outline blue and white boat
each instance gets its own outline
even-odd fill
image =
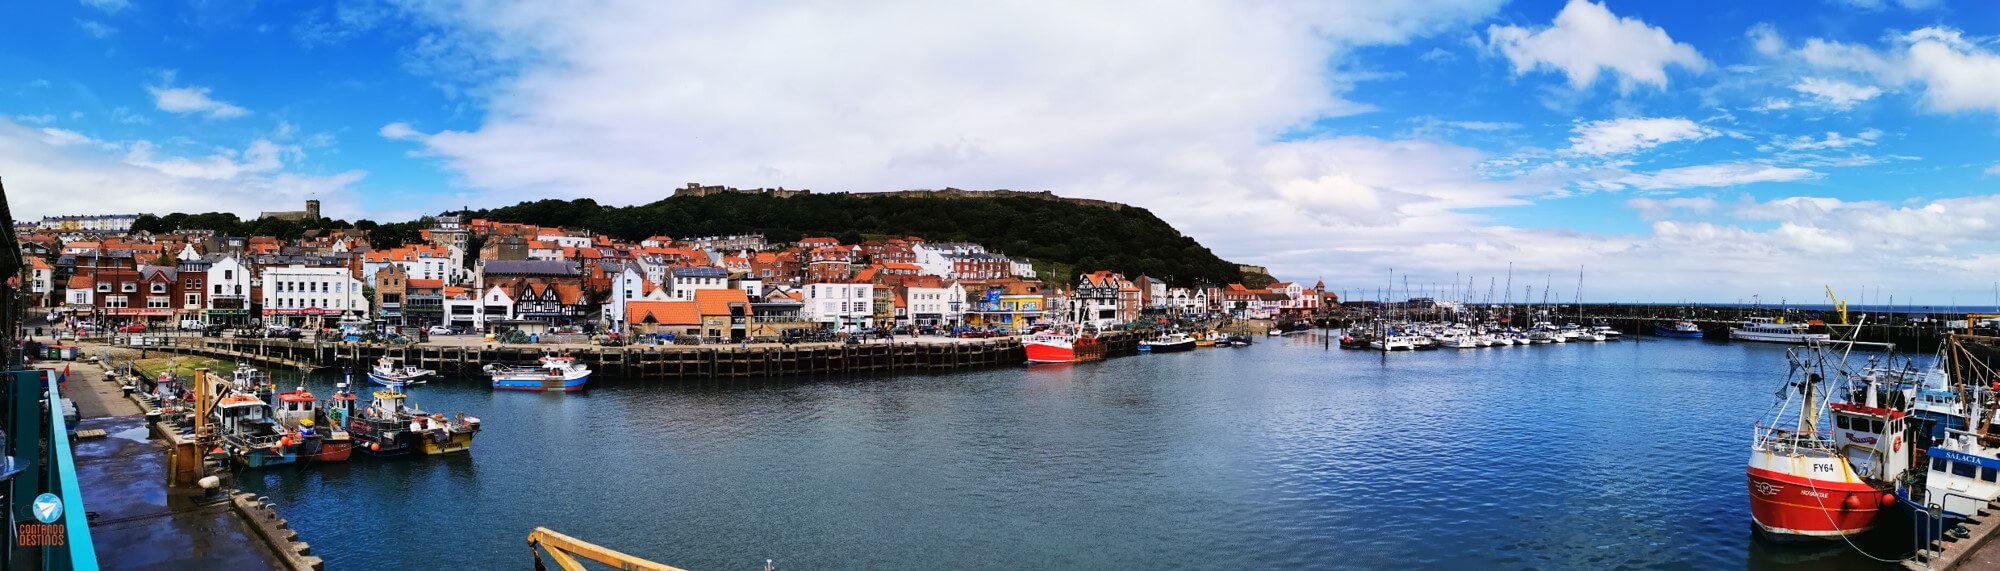
[[[1703,332],[1697,325],[1689,321],[1681,320],[1670,323],[1655,323],[1652,328],[1656,336],[1680,338],[1703,338]]]
[[[423,369],[412,366],[399,366],[395,360],[385,356],[379,359],[375,367],[369,370],[368,376],[371,381],[385,386],[400,388],[414,384],[421,384],[436,376],[437,372],[429,369]]]
[[[493,389],[500,390],[549,391],[575,392],[582,391],[592,372],[585,366],[576,362],[574,358],[566,354],[561,356],[547,355],[540,358],[537,366],[525,367],[490,364],[483,369],[493,378]]]

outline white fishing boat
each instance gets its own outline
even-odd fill
[[[386,386],[404,386],[424,383],[437,375],[436,370],[424,369],[412,366],[400,366],[396,360],[385,356],[378,359],[377,364],[368,372],[368,376],[372,382]]]

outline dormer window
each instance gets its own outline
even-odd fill
[[[122,284],[121,291],[125,293],[131,293],[137,291],[136,284],[128,282]]]
[[[166,287],[164,283],[155,283],[151,284],[151,293],[166,293]]]
[[[107,293],[111,291],[111,285],[108,283],[98,283],[96,289],[99,292],[103,292]]]

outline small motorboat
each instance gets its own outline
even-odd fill
[[[386,386],[398,387],[424,383],[437,375],[435,370],[418,368],[413,366],[399,366],[396,360],[386,357],[379,358],[375,367],[369,370],[368,375],[371,381]]]

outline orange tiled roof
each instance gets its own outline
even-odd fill
[[[697,309],[697,301],[630,301],[626,307],[626,317],[628,324],[636,325],[649,323],[663,325],[700,325],[700,314]]]
[[[704,316],[713,315],[730,315],[729,304],[738,303],[744,304],[746,316],[750,314],[747,293],[739,289],[729,289],[718,289],[696,290],[694,302],[698,305],[699,314]]]

